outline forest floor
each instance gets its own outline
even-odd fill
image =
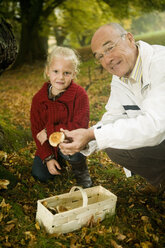
[[[26,66],[14,71],[6,71],[0,78],[0,97],[1,101],[0,114],[0,124],[8,133],[7,140],[8,146],[0,151],[0,179],[6,179],[10,182],[6,188],[1,183],[0,196],[0,247],[16,247],[43,248],[66,247],[77,248],[81,247],[116,248],[161,248],[165,247],[165,200],[162,196],[141,193],[140,187],[146,185],[146,181],[138,175],[126,179],[123,169],[120,166],[113,163],[104,152],[97,152],[87,158],[89,169],[93,182],[93,186],[101,185],[116,195],[117,199],[116,212],[114,216],[106,218],[101,222],[94,223],[91,221],[85,226],[78,230],[67,234],[56,234],[50,235],[46,233],[44,229],[39,227],[35,220],[37,207],[37,200],[69,192],[71,188],[75,185],[75,181],[72,176],[70,168],[68,166],[62,176],[58,176],[53,180],[45,184],[35,180],[31,175],[31,169],[35,151],[35,146],[30,134],[30,126],[29,115],[32,96],[38,91],[44,82],[43,73],[43,66]],[[109,96],[110,88],[110,76],[99,67],[94,65],[93,61],[87,61],[82,64],[80,73],[78,76],[77,82],[85,88],[89,96],[90,104],[90,126],[98,121],[104,112],[105,105]]]

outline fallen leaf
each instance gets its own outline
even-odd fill
[[[1,206],[4,210],[5,209],[6,212],[8,212],[11,207],[11,205],[10,204],[6,204],[5,201],[5,200],[4,198],[0,204],[0,208]]]
[[[4,159],[6,162],[7,154],[7,153],[3,151],[0,151],[0,161],[2,161]]]
[[[17,222],[19,220],[16,218],[13,219],[7,222],[7,224],[13,224]]]
[[[39,222],[36,222],[35,224],[35,228],[38,230],[40,230],[40,227]]]
[[[140,243],[142,248],[153,248],[153,246],[151,242],[147,241],[146,242],[142,242]]]
[[[72,238],[70,242],[70,248],[76,248],[76,244],[77,240],[74,238]]]
[[[142,220],[145,222],[148,222],[149,220],[148,216],[142,216],[141,219]]]
[[[91,239],[91,236],[90,235],[86,235],[85,238],[86,243],[89,244]]]
[[[118,245],[116,241],[111,239],[111,241],[110,241],[112,246],[115,248],[124,248],[120,245]]]
[[[120,233],[117,235],[117,239],[122,241],[123,240],[127,237],[126,236]]]
[[[159,237],[154,234],[152,234],[152,236],[154,240],[154,241],[159,242]]]
[[[0,179],[0,189],[7,189],[7,185],[11,182],[8,180],[4,179]]]
[[[9,224],[11,225],[7,225],[5,228],[5,231],[10,232],[15,226],[15,224]]]
[[[6,242],[4,243],[5,247],[12,247],[11,243],[8,241],[9,236],[5,236],[5,238]]]
[[[2,221],[3,217],[3,215],[1,211],[0,213],[0,223]]]
[[[33,241],[36,240],[35,234],[34,236],[30,231],[26,231],[25,234],[25,240],[31,239],[29,240]]]

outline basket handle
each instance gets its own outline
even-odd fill
[[[77,186],[73,186],[70,191],[69,193],[71,193],[75,191],[77,189],[79,189],[81,193],[83,200],[83,207],[86,207],[88,204],[88,198],[86,193],[82,187]]]

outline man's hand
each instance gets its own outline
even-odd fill
[[[60,148],[63,154],[68,155],[72,155],[77,152],[79,152],[83,149],[85,148],[89,141],[95,139],[94,134],[94,133],[93,129],[84,129],[80,128],[82,129],[78,129],[71,131],[61,129],[60,131],[64,132],[66,139],[64,142],[59,145]],[[68,142],[69,140],[69,144]]]
[[[61,170],[61,168],[59,164],[55,159],[51,159],[50,161],[46,162],[49,173],[53,175],[60,175],[61,173],[57,170]]]
[[[47,139],[47,134],[45,129],[44,129],[42,130],[38,133],[36,137],[37,137],[37,138],[41,144],[42,146],[43,144]]]

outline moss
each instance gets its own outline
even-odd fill
[[[0,149],[7,152],[11,152],[16,151],[22,147],[23,147],[28,144],[26,143],[31,140],[31,132],[30,130],[26,130],[21,127],[15,126],[6,118],[0,115],[0,124],[1,128],[0,142]]]

